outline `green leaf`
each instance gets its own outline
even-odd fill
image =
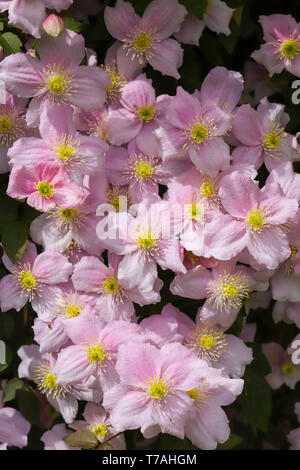
[[[17,390],[18,390],[22,389],[23,385],[23,381],[15,377],[15,378],[12,379],[8,381],[4,390],[2,400],[4,402],[10,401],[14,399],[16,395]]]
[[[208,1],[206,0],[181,0],[181,4],[183,4],[190,13],[194,14],[197,18],[202,19],[204,13],[207,6]]]
[[[66,443],[72,447],[78,447],[86,450],[91,449],[93,449],[99,445],[99,442],[96,436],[91,432],[87,430],[83,429],[78,431],[77,431],[63,438]]]
[[[1,209],[0,214],[0,230],[2,230],[5,225],[9,224],[9,223],[17,220],[18,212],[18,205],[19,205],[17,201],[9,197],[5,194],[0,194],[0,205]]]
[[[21,40],[19,38],[16,34],[9,32],[7,32],[0,35],[0,44],[3,48],[5,52],[9,55],[14,53],[21,52],[22,44]]]
[[[74,18],[69,17],[65,17],[63,18],[65,25],[65,27],[70,30],[75,31],[73,32],[79,33],[82,31],[83,25],[79,22],[74,19]]]
[[[21,390],[17,390],[16,394],[18,403],[18,407],[24,418],[28,420],[32,424],[36,425],[40,425],[40,405],[39,400],[32,387],[26,385]]]
[[[0,31],[3,31],[4,27],[4,24],[1,20],[0,25]]]
[[[271,390],[266,382],[264,377],[272,371],[268,362],[268,361],[261,351],[260,345],[252,344],[254,358],[251,364],[246,367],[246,371],[244,377],[244,387],[243,392],[239,399],[245,417],[249,423],[264,432],[267,432],[268,428],[269,420],[271,414],[272,400]]]
[[[243,438],[240,436],[233,433],[231,433],[229,438],[225,443],[221,444],[218,445],[217,450],[230,450],[236,447],[241,443],[243,442]]]
[[[2,232],[2,241],[4,250],[12,262],[15,263],[20,259],[26,247],[28,239],[28,227],[24,222],[20,221],[15,221],[5,226]]]

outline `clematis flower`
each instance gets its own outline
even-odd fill
[[[296,200],[285,197],[278,183],[270,186],[266,192],[260,190],[257,183],[252,180],[250,176],[234,171],[229,175],[223,177],[219,193],[224,207],[228,214],[218,213],[213,220],[206,228],[206,240],[211,256],[221,260],[229,260],[238,254],[246,247],[254,260],[268,269],[274,269],[278,267],[279,263],[288,259],[291,253],[287,235],[282,229],[282,225],[293,219],[298,209],[298,204]]]
[[[65,329],[73,344],[74,345],[68,346],[60,351],[53,372],[57,377],[57,383],[64,387],[84,382],[93,377],[103,390],[110,388],[118,381],[118,376],[115,367],[118,349],[120,345],[129,341],[138,341],[139,329],[139,325],[122,321],[111,321],[107,323],[97,317],[91,308],[87,308],[82,314],[65,323]]]
[[[61,424],[57,424],[53,426],[51,430],[47,431],[41,436],[41,440],[44,445],[44,450],[56,450],[54,451],[61,450],[80,450],[80,448],[78,447],[69,446],[64,440],[63,438],[67,436],[73,432],[66,428],[66,424],[62,423]]]
[[[104,14],[105,23],[108,30],[111,35],[124,44],[122,46],[123,54],[129,56],[133,62],[139,65],[145,66],[148,61],[154,69],[158,70],[163,74],[172,76],[178,79],[180,76],[177,70],[182,65],[183,52],[178,42],[169,38],[173,33],[179,31],[182,22],[186,14],[185,8],[176,0],[165,0],[163,3],[158,0],[152,0],[145,10],[142,19],[137,15],[129,2],[125,2],[121,0],[117,0],[115,7],[106,7]]]
[[[14,165],[10,175],[7,193],[10,197],[17,199],[23,199],[27,198],[27,204],[33,207],[40,211],[45,212],[58,206],[73,205],[79,200],[81,196],[78,188],[67,176],[63,169],[59,164],[52,162],[44,162],[40,161],[36,166],[34,170],[28,169],[24,166],[20,165]]]
[[[16,97],[7,92],[4,92],[4,98],[0,105],[0,173],[5,173],[9,171],[9,168],[7,154],[9,147],[17,140],[25,135],[32,133],[32,130],[27,128],[25,117],[27,99]]]
[[[79,421],[75,421],[69,426],[73,429],[78,430],[84,429],[88,430],[94,434],[101,443],[108,441],[112,445],[114,449],[122,450],[126,449],[124,435],[120,435],[116,436],[118,434],[111,424],[110,420],[109,415],[102,406],[92,403],[87,403],[83,414],[84,420]]]
[[[8,11],[9,19],[9,23],[15,27],[20,29],[24,32],[30,34],[35,37],[40,37],[42,32],[42,23],[46,16],[46,8],[53,8],[58,11],[67,9],[73,2],[73,0],[2,0],[0,3],[0,12]]]
[[[176,96],[171,99],[166,111],[166,119],[170,125],[160,127],[154,132],[161,142],[163,153],[162,152],[163,159],[175,158],[188,153],[191,160],[200,171],[214,178],[220,170],[224,170],[229,167],[230,157],[230,152],[229,147],[222,138],[231,127],[229,116],[212,103],[201,104],[198,99],[185,91],[182,87],[178,87]]]
[[[148,438],[152,427],[156,433],[161,431],[182,438],[184,437],[184,425],[188,411],[193,405],[193,401],[188,392],[198,386],[207,370],[207,365],[179,343],[167,344],[160,349],[148,344],[129,343],[128,345],[120,345],[116,367],[121,383],[105,391],[103,405],[106,410],[110,412],[111,424],[119,431],[141,428]]]
[[[56,355],[50,354],[40,354],[38,346],[34,345],[24,346],[18,349],[18,354],[21,360],[18,371],[19,378],[26,378],[35,382],[40,392],[45,395],[48,401],[57,411],[61,413],[66,423],[70,423],[75,419],[78,408],[77,400],[99,401],[101,398],[101,394],[100,390],[95,388],[95,381],[91,376],[85,384],[79,383],[74,386],[63,387],[58,384],[57,377],[54,371],[56,360]]]
[[[121,145],[129,142],[136,137],[148,126],[153,131],[151,124],[158,126],[158,120],[163,102],[164,96],[156,98],[155,94],[155,90],[152,85],[152,80],[148,79],[145,74],[141,74],[136,79],[125,84],[122,89],[122,94],[119,101],[119,106],[110,108],[102,122],[101,126],[101,130],[108,142],[113,145]]]
[[[293,351],[290,347],[287,350],[283,349],[281,345],[274,342],[262,344],[262,349],[269,362],[272,369],[272,372],[266,376],[266,380],[272,389],[276,390],[276,389],[280,388],[282,384],[286,384],[289,388],[294,389],[296,384],[300,378],[300,366],[292,363],[291,355]]]
[[[173,35],[180,43],[186,44],[199,45],[199,40],[206,25],[211,30],[217,33],[222,33],[228,36],[231,32],[229,26],[232,16],[234,10],[227,6],[225,2],[218,0],[208,0],[201,20],[189,12],[186,16],[179,31]]]
[[[182,337],[182,344],[193,352],[199,358],[206,361],[209,366],[219,369],[223,369],[230,377],[238,378],[244,375],[246,365],[252,361],[252,350],[246,346],[242,340],[233,335],[225,333],[219,326],[209,326],[197,315],[196,323],[185,314],[171,304],[167,304],[163,309],[161,314],[164,319],[172,319],[177,320],[178,328],[178,332]]]
[[[109,182],[115,185],[128,185],[128,192],[131,199],[135,202],[141,202],[145,203],[146,199],[152,202],[160,201],[158,184],[162,184],[167,185],[173,177],[184,172],[189,168],[189,164],[186,160],[176,159],[165,162],[161,160],[160,156],[154,153],[144,154],[137,145],[135,139],[128,144],[128,151],[122,147],[110,147],[106,154],[105,167],[107,178]]]
[[[272,77],[274,73],[279,73],[285,69],[297,76],[300,76],[300,26],[291,15],[274,14],[269,16],[260,16],[259,21],[263,29],[265,43],[250,56],[259,63],[265,66]]]
[[[30,430],[30,424],[22,415],[19,411],[13,408],[3,406],[2,397],[3,393],[1,389],[1,384],[3,388],[6,383],[2,381],[0,385],[0,450],[4,450],[8,446],[13,446],[21,448],[26,447],[28,440],[27,436]]]
[[[153,289],[145,291],[137,289],[129,289],[124,286],[119,278],[118,269],[122,258],[111,253],[109,255],[109,267],[106,267],[100,260],[95,257],[83,257],[74,267],[74,271],[72,279],[75,289],[80,292],[92,293],[97,297],[93,307],[101,319],[108,321],[117,320],[132,321],[135,317],[135,312],[133,302],[143,305],[155,303],[160,301],[160,296],[158,291],[162,284],[158,281]]]
[[[25,165],[27,169],[34,169],[37,163],[50,160],[55,162],[66,172],[70,179],[74,180],[78,185],[82,185],[83,175],[93,173],[101,167],[104,159],[104,153],[107,147],[103,141],[92,136],[85,136],[78,133],[75,128],[72,117],[73,113],[72,108],[67,105],[50,105],[47,103],[42,106],[39,131],[40,129],[41,138],[33,137],[27,137],[18,139],[8,153],[11,165]]]
[[[97,199],[91,194],[85,191],[79,201],[75,204],[65,207],[58,206],[36,218],[32,223],[30,229],[31,238],[37,243],[48,249],[52,249],[70,254],[70,250],[74,250],[74,246],[91,254],[100,254],[102,245],[96,235],[97,218],[95,212],[98,205]]]
[[[73,270],[73,266],[67,260],[64,256],[53,250],[48,250],[38,255],[35,245],[29,241],[19,262],[14,265],[5,253],[3,257],[4,266],[12,273],[3,277],[0,282],[0,299],[2,311],[7,311],[14,308],[18,311],[30,300],[34,310],[38,312],[42,312],[49,307],[60,292],[58,284],[67,282]]]
[[[17,96],[27,98],[34,97],[30,104],[30,113],[27,117],[28,122],[36,126],[38,122],[40,104],[45,100],[51,103],[68,103],[89,110],[99,108],[104,104],[106,88],[110,86],[111,82],[109,76],[102,69],[85,66],[79,66],[85,54],[83,37],[69,30],[65,30],[63,34],[57,38],[50,37],[44,34],[39,43],[40,60],[27,53],[18,53],[10,55],[0,63],[0,79],[4,81],[8,90]],[[89,93],[91,89],[95,90],[93,94]]]
[[[164,224],[164,222],[169,216],[168,210],[170,205],[161,203],[151,205],[151,210],[141,211],[136,218],[129,214],[123,212],[112,214],[107,218],[110,229],[108,233],[104,232],[103,227],[103,223],[97,227],[97,232],[98,236],[101,240],[102,246],[119,255],[125,255],[120,264],[118,269],[119,279],[124,288],[131,289],[137,288],[143,291],[148,291],[152,289],[157,278],[157,263],[164,269],[171,269],[175,272],[183,272],[187,271],[182,262],[180,254],[179,243],[172,232],[173,228],[171,222]]]
[[[284,161],[292,161],[292,152],[291,141],[289,136],[284,129],[289,119],[288,115],[284,111],[284,105],[273,103],[269,103],[267,98],[263,98],[260,103],[256,111],[247,104],[240,107],[237,111],[232,121],[233,135],[242,143],[233,152],[232,157],[234,162],[247,163],[259,168],[264,162],[269,171]]]

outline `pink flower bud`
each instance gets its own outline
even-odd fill
[[[57,37],[61,35],[63,33],[65,25],[63,19],[58,16],[54,14],[50,14],[44,21],[43,24],[43,28],[48,35],[53,37]]]

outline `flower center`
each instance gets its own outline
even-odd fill
[[[289,362],[282,364],[282,366],[281,368],[283,373],[288,376],[291,377],[293,376],[295,372],[295,368],[293,364]]]
[[[36,184],[36,188],[40,196],[47,198],[51,198],[53,196],[54,192],[53,187],[54,189],[54,184],[52,183],[48,183],[47,181],[43,180],[41,181],[40,181]]]
[[[214,346],[216,342],[215,338],[211,335],[210,335],[205,334],[200,337],[200,341],[199,342],[201,347],[205,349],[210,349]]]
[[[210,182],[203,182],[203,183],[200,189],[204,197],[209,198],[213,197],[215,192],[213,184]]]
[[[212,393],[208,388],[208,384],[204,381],[202,384],[186,392],[196,403],[197,408],[201,408],[209,399],[212,395]]]
[[[79,144],[77,143],[73,143],[72,138],[69,136],[64,135],[66,136],[62,136],[62,140],[54,144],[54,149],[56,153],[57,158],[62,162],[65,163],[69,162],[73,157],[77,157],[78,155],[78,150]]]
[[[61,103],[65,102],[66,97],[71,94],[73,77],[70,68],[54,64],[55,65],[49,64],[42,70],[42,79],[40,84],[38,88],[40,93],[40,96],[44,96],[48,94],[48,96],[52,101],[57,103]]]
[[[9,133],[13,125],[12,119],[8,116],[7,115],[3,115],[1,116],[0,117],[0,132],[5,133]]]
[[[50,364],[47,362],[42,362],[37,368],[34,373],[34,380],[36,383],[40,392],[43,394],[48,394],[54,398],[57,396],[64,396],[69,390],[57,384],[57,377],[52,371]]]
[[[82,311],[81,307],[78,306],[78,305],[70,303],[65,307],[65,311],[68,319],[69,318],[77,317]]]
[[[200,257],[196,255],[191,251],[186,251],[186,254],[191,263],[194,264],[198,262],[199,262]]]
[[[292,60],[299,54],[300,50],[300,43],[296,40],[292,39],[288,39],[283,41],[279,49],[280,54],[282,59],[287,58],[291,59]]]
[[[227,338],[225,334],[218,328],[208,326],[204,324],[198,324],[190,333],[188,337],[184,341],[184,345],[193,351],[196,355],[202,359],[210,361],[216,361],[220,358],[227,347]]]
[[[52,390],[56,387],[57,383],[57,376],[55,374],[51,373],[50,373],[46,375],[45,380],[45,385]]]
[[[107,202],[112,205],[116,212],[125,211],[126,213],[128,206],[130,206],[131,205],[128,194],[128,191],[126,187],[118,186],[116,185],[111,188],[109,186],[108,188],[105,192],[105,197],[107,198]]]
[[[196,143],[196,144],[200,144],[204,142],[208,138],[209,134],[209,130],[206,124],[204,123],[197,123],[192,127],[190,136],[191,136],[192,141]]]
[[[160,401],[168,395],[169,386],[168,385],[163,379],[158,380],[155,376],[153,380],[152,377],[148,382],[148,394],[154,399]]]
[[[98,425],[91,426],[91,432],[96,435],[97,438],[101,440],[103,440],[107,434],[108,431],[106,426],[103,424],[96,424]]]
[[[196,221],[199,220],[201,220],[203,215],[203,207],[202,203],[197,203],[195,200],[192,204],[188,204],[187,207],[187,213],[190,219],[192,219]]]
[[[94,344],[96,345],[89,346],[87,349],[87,358],[89,362],[91,362],[98,363],[98,364],[102,363],[107,356],[107,354],[104,348],[99,344]]]
[[[65,208],[60,211],[60,216],[65,219],[69,221],[70,220],[74,219],[76,215],[76,211],[75,209],[71,209]]]
[[[223,286],[223,292],[225,297],[229,299],[232,299],[236,297],[238,293],[238,291],[236,285],[232,283],[228,283],[227,285],[226,282]]]
[[[233,274],[228,274],[225,272],[224,274],[220,274],[217,280],[210,283],[207,289],[208,293],[208,301],[213,302],[218,309],[221,310],[225,309],[226,310],[233,308],[239,308],[242,306],[243,302],[248,296],[249,288],[249,284],[247,276],[241,272],[237,272]]]
[[[292,258],[296,256],[298,252],[298,248],[296,246],[292,245],[290,246],[291,250],[291,253],[290,258]]]
[[[141,121],[149,122],[150,121],[154,118],[156,113],[156,109],[157,109],[155,104],[150,105],[146,104],[146,105],[140,107],[137,111],[137,115]]]
[[[268,225],[266,222],[266,209],[262,209],[254,208],[248,212],[247,219],[248,228],[252,233],[261,232],[263,228],[268,227]]]
[[[151,47],[151,43],[152,41],[151,36],[143,31],[141,32],[135,36],[135,47],[139,50],[143,52],[144,52]]]
[[[116,101],[121,94],[123,86],[125,85],[127,81],[123,74],[120,73],[118,66],[115,61],[110,65],[106,66],[104,70],[109,74],[111,80],[111,84],[106,90],[106,100],[108,103],[111,102]]]
[[[138,246],[144,250],[149,250],[149,249],[157,247],[157,241],[151,234],[151,232],[147,231],[138,237]]]
[[[118,280],[114,277],[112,276],[104,281],[103,286],[106,292],[110,294],[114,294],[118,292],[119,290],[119,284]]]
[[[19,284],[21,285],[22,289],[22,290],[26,290],[30,292],[36,289],[37,285],[37,283],[36,279],[30,271],[21,271],[19,274]]]
[[[136,164],[136,172],[137,176],[141,178],[146,180],[151,179],[154,170],[153,169],[150,164],[146,161],[137,161]]]

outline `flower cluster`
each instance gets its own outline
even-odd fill
[[[289,118],[283,105],[268,101],[265,92],[256,107],[239,103],[245,86],[242,74],[222,67],[213,67],[198,90],[191,94],[178,85],[175,96],[158,95],[143,69],[148,64],[162,73],[178,79],[184,53],[179,43],[197,44],[205,26],[218,33],[230,34],[229,25],[233,10],[220,0],[210,0],[202,20],[195,18],[176,0],[152,1],[140,18],[130,3],[120,0],[104,11],[105,25],[116,41],[108,50],[104,65],[98,66],[96,54],[86,48],[83,36],[63,27],[54,15],[45,22],[45,8],[66,9],[73,1],[14,1],[4,2],[11,24],[39,39],[38,53],[29,40],[26,51],[4,57],[0,64],[0,79],[5,84],[5,95],[0,107],[1,172],[10,172],[7,193],[10,197],[24,202],[41,213],[30,224],[30,241],[16,264],[4,252],[3,263],[9,273],[0,280],[1,311],[20,310],[29,302],[36,315],[33,326],[35,344],[20,347],[19,377],[31,380],[44,408],[49,404],[62,416],[64,423],[57,424],[41,436],[46,449],[75,449],[62,439],[76,429],[93,432],[100,444],[108,441],[114,448],[125,449],[124,431],[138,429],[149,439],[162,432],[189,440],[200,449],[213,449],[228,439],[231,430],[223,407],[233,403],[243,391],[245,366],[253,360],[252,350],[244,341],[254,341],[255,330],[237,336],[229,331],[242,310],[244,324],[249,309],[275,299],[274,320],[292,322],[300,327],[300,176],[292,169],[297,153],[297,138],[285,131]],[[273,74],[284,67],[296,75],[300,48],[300,28],[290,16],[276,15],[261,18],[266,44],[252,56]],[[291,350],[269,342],[262,347],[273,369],[266,380],[274,389],[285,383],[292,389],[300,379],[300,369],[291,362]],[[29,426],[15,409],[0,408],[0,441],[10,446],[25,446]],[[178,297],[199,300],[199,309],[188,315],[173,305]],[[161,293],[164,284],[161,273],[168,269],[172,274],[167,303]],[[154,305],[152,314],[145,317],[135,312],[143,306]],[[78,419],[78,401],[86,401],[82,419]],[[268,176],[262,185],[257,175],[265,167]],[[292,443],[299,438],[294,431],[289,435]],[[162,301],[163,307],[158,313],[154,306]]]

